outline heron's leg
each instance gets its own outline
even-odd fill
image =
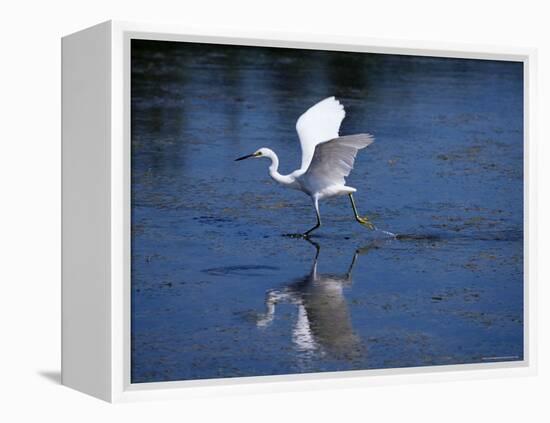
[[[312,232],[321,226],[321,220],[320,213],[319,209],[318,198],[314,198],[313,201],[314,206],[316,213],[317,222],[316,225],[307,231],[303,233],[303,236],[307,236]]]
[[[349,196],[354,214],[356,220],[361,224],[367,227],[372,230],[376,229],[375,228],[373,224],[369,219],[367,216],[361,217],[358,213],[352,193],[349,193]]]

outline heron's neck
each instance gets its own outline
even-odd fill
[[[295,181],[288,175],[282,175],[278,172],[279,162],[278,155],[277,157],[276,153],[270,150],[265,156],[271,160],[271,163],[269,167],[269,173],[272,178],[276,181],[282,184],[290,184]]]

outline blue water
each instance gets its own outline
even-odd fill
[[[171,43],[133,40],[132,45],[132,383],[144,382],[522,360],[523,354],[523,74],[522,63]],[[360,213],[367,214],[380,230],[371,232],[355,222],[346,196],[321,202],[323,225],[309,241],[281,236],[310,228],[316,220],[309,198],[297,191],[285,190],[269,178],[266,160],[232,161],[263,146],[272,148],[281,158],[281,174],[299,167],[301,153],[294,127],[297,117],[318,100],[335,94],[347,108],[340,134],[368,132],[376,137],[375,143],[359,153],[348,184],[357,188],[356,200]],[[382,233],[382,229],[399,235],[395,238]]]

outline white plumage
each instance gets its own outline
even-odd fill
[[[373,137],[368,134],[355,135],[339,137],[327,142],[318,145],[315,149],[315,153],[311,162],[304,175],[301,176],[301,179],[307,187],[312,187],[314,192],[319,192],[319,199],[332,195],[345,194],[349,192],[356,192],[355,188],[345,186],[346,183],[345,179],[350,173],[353,168],[356,155],[359,150],[368,146],[373,142]],[[333,192],[335,191],[342,190],[342,192]]]
[[[358,150],[365,148],[373,142],[374,138],[368,134],[349,135],[340,137],[339,132],[340,126],[345,116],[344,106],[332,96],[317,103],[300,116],[297,121],[296,127],[302,150],[302,160],[300,168],[287,175],[281,175],[278,171],[279,160],[276,154],[269,148],[261,148],[254,153],[237,159],[256,158],[264,157],[270,159],[269,173],[274,180],[285,186],[302,191],[310,196],[316,211],[317,224],[302,235],[307,236],[321,225],[321,221],[318,203],[320,199],[340,195],[349,195],[355,218],[358,222],[374,230],[374,227],[367,217],[359,217],[352,194],[356,192],[355,188],[347,186],[345,178],[349,175],[353,167]]]
[[[318,144],[338,138],[340,125],[345,117],[345,110],[338,100],[333,97],[329,97],[319,102],[311,107],[298,118],[296,125],[296,130],[298,134],[302,150],[302,160],[300,169],[306,171],[314,155],[315,148]]]

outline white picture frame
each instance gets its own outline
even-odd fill
[[[215,31],[175,26],[109,21],[65,37],[62,41],[62,164],[62,384],[110,402],[226,394],[304,390],[372,385],[429,382],[532,375],[536,373],[536,197],[535,140],[534,136],[536,53],[533,49],[315,35],[254,32]],[[524,65],[524,328],[524,360],[520,361],[416,368],[356,371],[134,384],[130,384],[130,142],[129,134],[130,126],[130,42],[132,38],[245,45],[445,57],[521,61]]]

